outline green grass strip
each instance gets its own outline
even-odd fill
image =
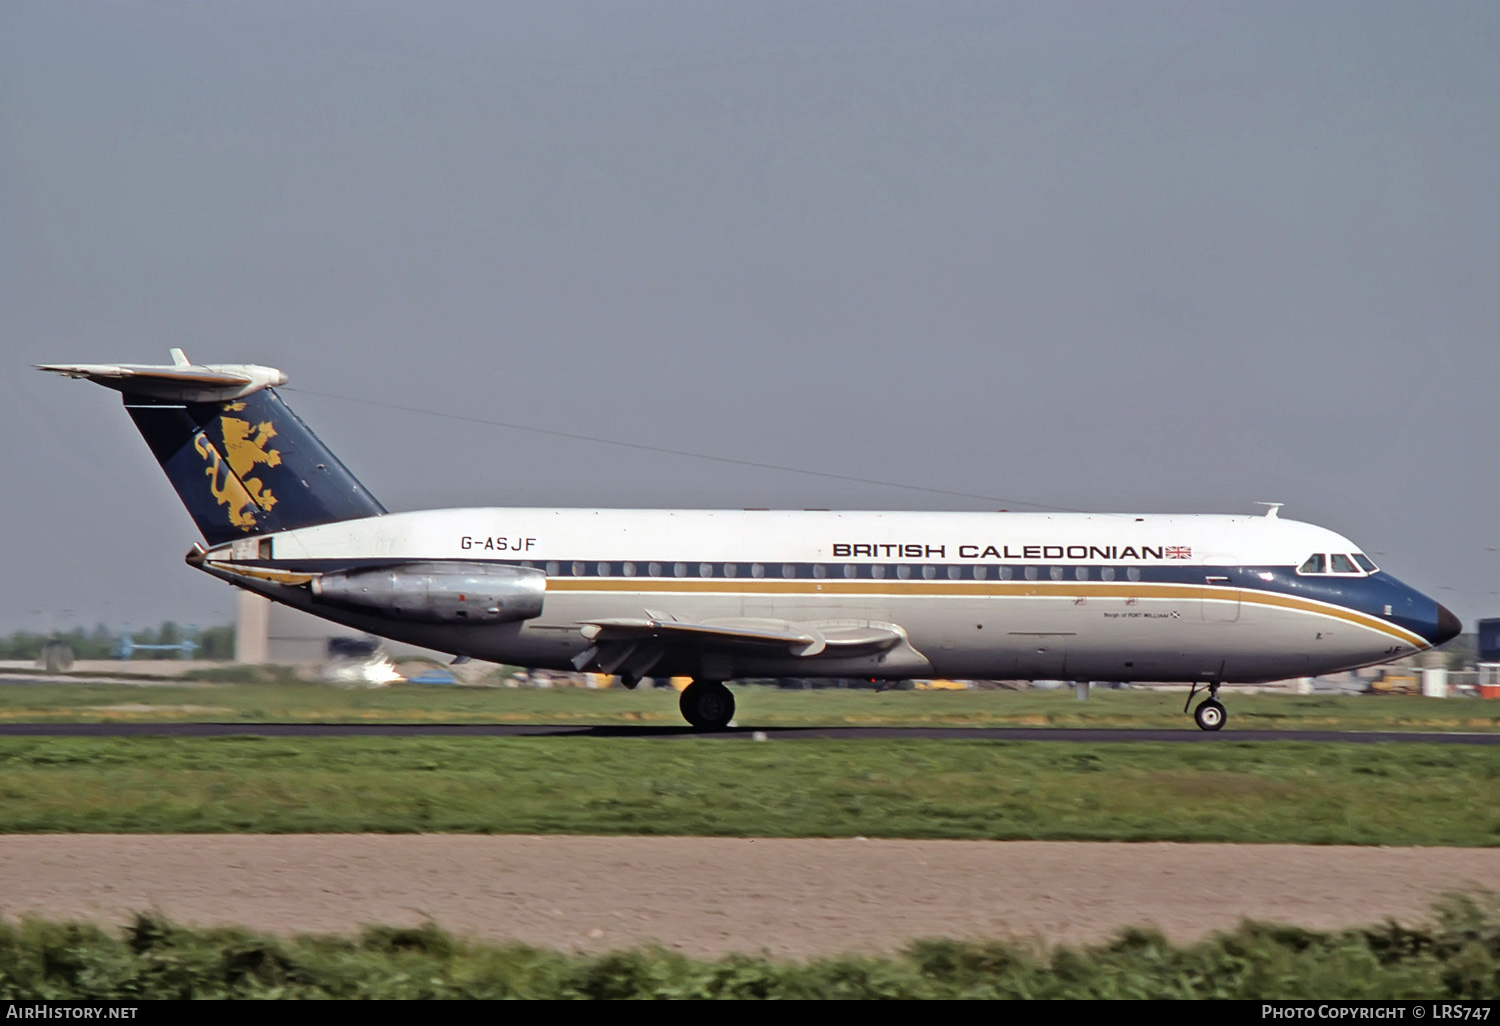
[[[672,690],[486,688],[400,685],[376,689],[343,689],[327,685],[290,682],[267,669],[264,683],[121,685],[58,683],[0,686],[0,722],[157,722],[161,721],[280,722],[456,722],[684,725]],[[901,726],[1032,726],[1193,729],[1180,692],[1096,690],[1087,701],[1079,702],[1071,689],[1052,691],[875,691],[856,689],[787,690],[773,687],[735,685],[739,725],[749,727],[832,725]],[[1500,731],[1500,701],[1459,698],[1441,700],[1410,696],[1245,694],[1228,687],[1221,693],[1230,714],[1229,729]]]
[[[651,948],[591,956],[468,942],[434,928],[370,928],[355,937],[270,937],[236,929],[194,930],[144,915],[119,933],[85,925],[41,922],[0,923],[0,999],[142,1000],[204,998],[338,998],[342,999],[647,998],[984,998],[1493,999],[1500,995],[1500,920],[1493,902],[1454,898],[1439,908],[1435,927],[1414,930],[1391,925],[1326,933],[1253,923],[1187,946],[1173,946],[1155,931],[1127,930],[1105,945],[1038,950],[1007,943],[918,942],[896,957],[843,956],[792,963],[748,955],[701,961]]]
[[[642,834],[715,836],[880,837],[1489,846],[1500,843],[1500,750],[1480,746],[1258,743],[1103,745],[989,741],[840,741],[528,738],[21,738],[0,738],[0,832],[404,832]]]

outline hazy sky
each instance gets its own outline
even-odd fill
[[[1485,3],[644,3],[7,3],[0,4],[0,553],[0,629],[230,620],[233,593],[181,563],[197,532],[111,392],[27,370],[46,361],[162,362],[173,345],[200,361],[262,362],[288,371],[292,388],[997,498],[987,502],[610,447],[286,392],[297,410],[390,509],[475,505],[985,509],[1023,502],[1086,510],[1253,512],[1259,499],[1351,536],[1388,569],[1472,619],[1500,613],[1500,501],[1492,459],[1500,432],[1500,7]]]

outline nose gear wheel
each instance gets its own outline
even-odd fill
[[[1216,682],[1210,682],[1207,686],[1209,697],[1199,704],[1193,711],[1195,722],[1200,729],[1207,731],[1218,731],[1223,727],[1227,719],[1227,714],[1224,705],[1218,701],[1217,696],[1220,684]],[[1195,683],[1189,693],[1184,708],[1185,713],[1191,708],[1193,699],[1200,690]]]
[[[1222,728],[1226,719],[1225,707],[1215,699],[1210,698],[1200,703],[1194,712],[1194,718],[1199,728],[1208,731],[1216,731]]]

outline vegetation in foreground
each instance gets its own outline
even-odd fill
[[[381,832],[637,834],[716,836],[881,837],[1484,846],[1500,845],[1500,752],[1489,746],[1410,744],[1215,743],[1206,745],[1037,743],[978,740],[754,740],[684,736],[660,738],[172,738],[0,737],[0,832]]]
[[[554,689],[401,685],[366,690],[300,682],[286,668],[234,666],[207,672],[226,678],[218,683],[151,682],[149,686],[69,682],[0,686],[0,722],[149,722],[205,720],[254,723],[277,722],[531,723],[683,726],[674,690]],[[741,727],[842,726],[1023,726],[1196,729],[1183,709],[1184,693],[1139,690],[1096,690],[1087,701],[1078,701],[1071,689],[1051,691],[876,691],[852,689],[787,690],[774,687],[735,685]],[[1222,694],[1230,715],[1226,733],[1241,729],[1500,731],[1500,701],[1459,698],[1440,700],[1414,696],[1246,694],[1227,687]]]
[[[986,998],[1493,999],[1500,995],[1500,918],[1493,899],[1454,898],[1439,907],[1434,927],[1410,930],[1395,924],[1327,933],[1252,923],[1193,945],[1173,946],[1155,931],[1130,930],[1099,946],[1038,949],[1010,943],[916,942],[897,957],[844,956],[793,963],[740,955],[704,962],[653,948],[590,956],[465,941],[435,928],[368,928],[356,937],[274,938],[237,929],[192,930],[144,914],[122,932],[32,920],[0,924],[0,999],[374,998],[383,999],[452,998]]]

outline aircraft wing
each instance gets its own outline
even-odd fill
[[[667,640],[697,647],[720,648],[786,648],[797,654],[813,654],[801,650],[820,647],[821,634],[781,621],[765,620],[723,621],[713,624],[680,622],[655,618],[606,618],[585,623],[581,629],[582,636],[596,644],[651,639]]]
[[[896,626],[862,623],[804,623],[764,618],[734,618],[702,623],[682,622],[667,614],[651,611],[643,618],[603,618],[581,623],[580,633],[594,645],[574,660],[577,667],[593,666],[606,673],[644,674],[670,649],[733,653],[778,651],[798,658],[854,656],[886,651],[902,643],[904,636]]]

